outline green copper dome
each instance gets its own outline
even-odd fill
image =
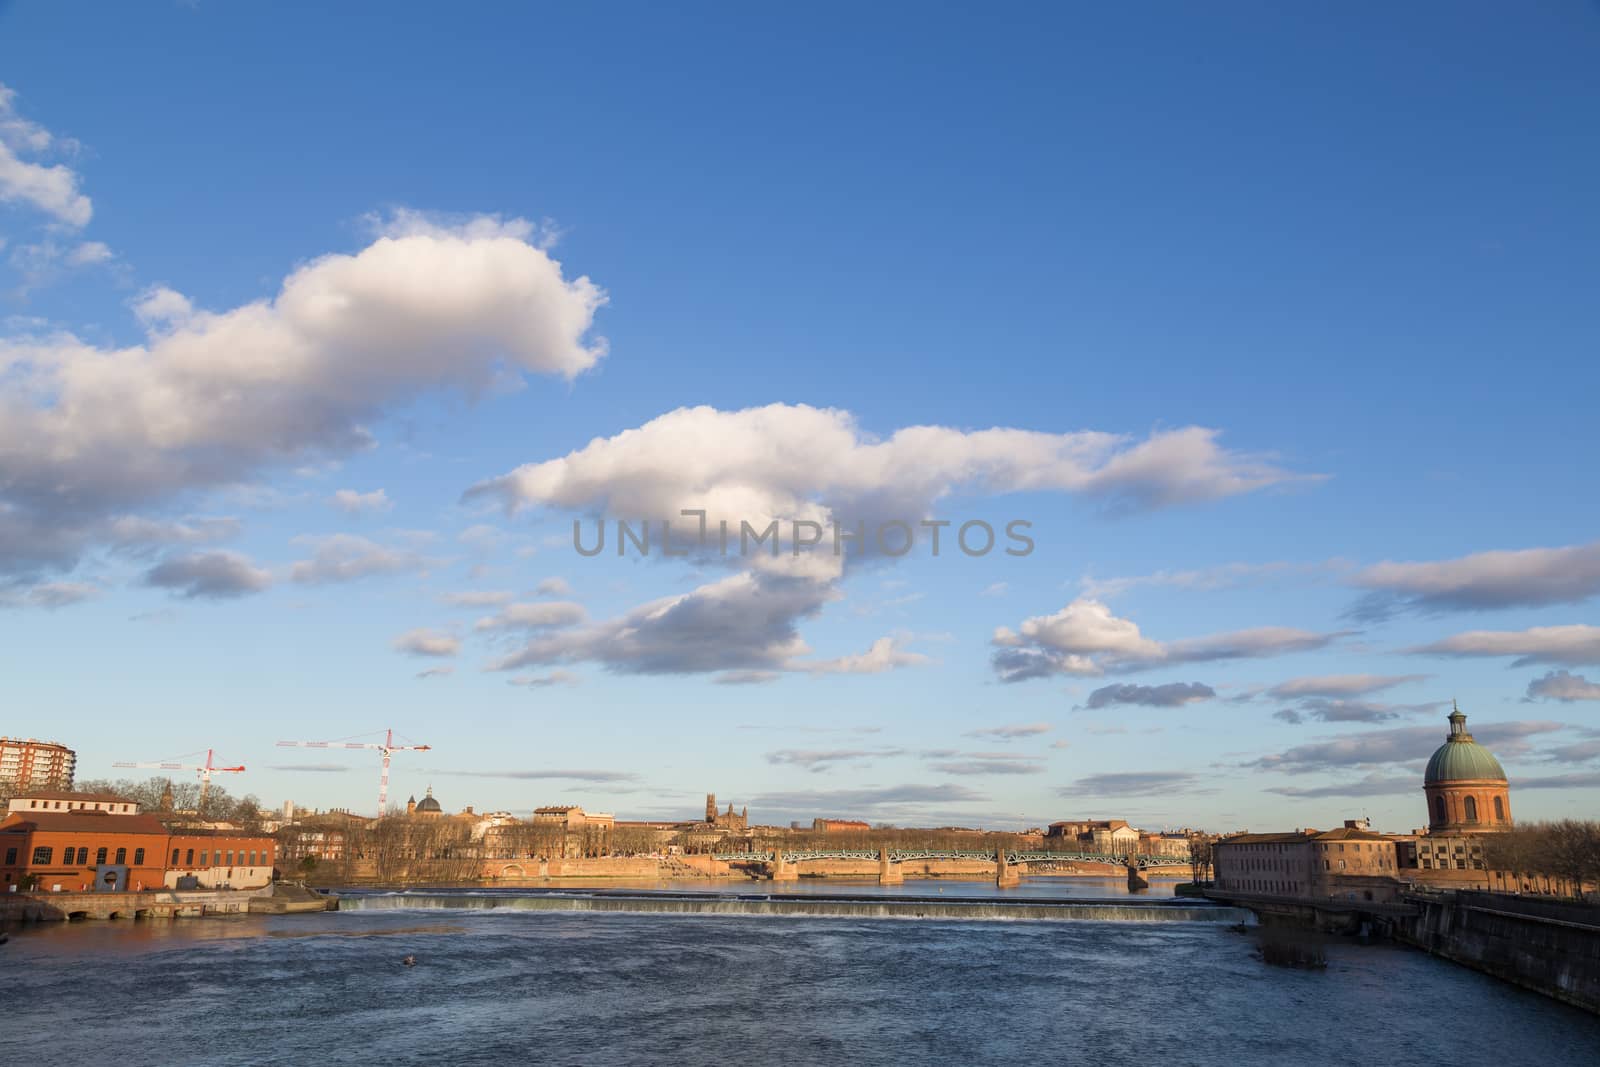
[[[1425,785],[1454,780],[1481,779],[1506,780],[1506,775],[1500,763],[1489,750],[1477,744],[1465,728],[1466,716],[1456,708],[1450,716],[1451,730],[1445,743],[1434,752],[1426,768]]]

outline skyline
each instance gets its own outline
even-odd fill
[[[229,791],[365,811],[377,761],[301,758],[274,743],[395,731],[433,750],[396,759],[389,792],[519,811],[558,801],[648,818],[690,810],[708,790],[771,823],[825,816],[1015,828],[1081,815],[1161,826],[1422,825],[1421,765],[1442,739],[1452,698],[1508,771],[1520,821],[1587,814],[1600,798],[1600,503],[1591,490],[1597,368],[1600,147],[1583,135],[1600,99],[1600,12],[1577,3],[1527,13],[1439,4],[1386,13],[1385,34],[1329,12],[1036,12],[976,25],[957,14],[856,13],[842,35],[825,9],[777,34],[754,17],[682,18],[638,8],[624,31],[596,12],[455,13],[447,35],[414,16],[375,25],[353,13],[259,12],[174,5],[69,22],[48,8],[0,8],[0,291],[0,637],[8,691],[0,733],[60,740],[79,752],[79,778],[118,778],[111,765],[207,749],[250,768]],[[678,522],[684,509],[789,531],[778,554],[582,555],[572,524]],[[920,539],[904,556],[795,547],[793,522],[905,523]],[[962,523],[989,522],[1000,547],[977,557],[950,548]],[[82,71],[54,61],[69,34],[92,60]],[[1020,519],[1036,547],[1008,556],[1003,531]],[[940,556],[921,537],[927,520],[951,522]]]

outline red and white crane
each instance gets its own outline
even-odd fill
[[[387,812],[387,791],[392,753],[402,751],[428,751],[432,747],[426,744],[414,745],[395,744],[393,729],[387,729],[383,743],[362,743],[346,741],[279,741],[278,746],[318,749],[352,749],[375,750],[380,751],[382,765],[378,803],[378,814],[381,818]]]
[[[178,760],[199,756],[198,752],[177,757],[172,761],[116,762],[112,766],[119,768],[163,769],[168,770],[187,770],[196,772],[200,778],[201,785],[198,809],[204,811],[212,774],[221,772],[238,773],[246,771],[245,765],[223,767],[214,765],[214,751],[208,748],[205,752],[205,763],[201,765],[179,762]]]

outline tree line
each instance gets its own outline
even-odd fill
[[[1556,821],[1516,825],[1512,829],[1484,836],[1484,865],[1495,875],[1502,889],[1549,893],[1581,897],[1587,888],[1600,887],[1600,822],[1568,819]]]

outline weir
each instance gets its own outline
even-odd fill
[[[1251,917],[1245,909],[1189,901],[1130,904],[1076,900],[1033,900],[1026,902],[990,900],[959,901],[943,898],[908,896],[772,896],[715,894],[612,892],[575,893],[554,891],[547,893],[402,892],[381,894],[350,893],[341,898],[340,911],[430,910],[441,909],[558,912],[588,912],[776,916],[872,919],[929,919],[959,921],[1075,921],[1240,923]]]

